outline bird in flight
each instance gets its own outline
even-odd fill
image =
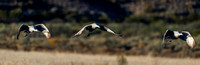
[[[46,37],[47,38],[49,39],[51,35],[50,34],[49,30],[47,28],[44,24],[39,24],[30,26],[28,25],[22,24],[19,28],[18,30],[17,39],[19,39],[20,32],[23,31],[26,33],[25,37],[29,35],[30,33],[34,32],[38,32],[38,31],[43,33]]]
[[[92,32],[97,29],[99,29],[105,31],[106,31],[115,35],[121,36],[117,34],[116,33],[107,27],[103,25],[100,25],[96,23],[91,23],[93,24],[86,25],[79,31],[73,36],[72,35],[72,39],[74,37],[80,36],[85,29],[89,31],[89,32],[87,36],[89,36],[91,32]]]
[[[166,30],[166,31],[163,38],[163,43],[164,45],[166,41],[172,42],[170,41],[173,40],[174,40],[179,38],[187,42],[187,43],[190,48],[194,48],[195,44],[196,44],[195,41],[191,35],[188,31],[177,31],[169,30],[170,29]]]

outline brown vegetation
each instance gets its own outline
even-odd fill
[[[16,36],[18,28],[21,24],[21,23],[6,24],[2,23],[0,25],[1,25],[0,30],[0,38],[1,36],[0,43],[0,48],[12,49],[17,50],[38,51],[54,51],[67,52],[65,51],[72,52],[84,53],[99,54],[114,54],[118,55],[122,54],[129,55],[147,55],[149,54],[153,56],[172,57],[189,57],[196,58],[200,57],[199,45],[198,41],[199,37],[199,27],[198,27],[200,24],[197,20],[197,22],[191,23],[186,25],[168,24],[160,22],[160,23],[148,25],[140,23],[114,23],[104,24],[116,32],[125,36],[122,38],[118,37],[106,32],[97,30],[90,37],[86,37],[88,31],[84,31],[83,35],[79,37],[75,38],[71,38],[74,34],[80,30],[84,25],[88,24],[89,23],[84,23],[80,24],[76,23],[44,23],[49,29],[52,35],[52,39],[46,39],[44,35],[40,32],[31,34],[29,37],[24,37],[25,34],[20,35],[20,39],[16,41]],[[179,30],[186,30],[190,32],[196,41],[197,45],[194,49],[190,49],[184,41],[180,40],[173,41],[172,43],[169,43],[169,48],[165,49],[162,46],[162,38],[164,33],[166,29]],[[24,23],[27,24],[34,24],[32,23]]]

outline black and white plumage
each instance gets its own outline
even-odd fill
[[[29,35],[30,33],[35,32],[42,32],[46,37],[47,38],[49,39],[51,35],[50,34],[49,30],[47,28],[44,24],[39,24],[31,26],[23,24],[19,27],[17,37],[18,40],[19,38],[20,32],[23,31],[26,33],[25,37]]]
[[[181,39],[187,42],[188,46],[192,48],[194,48],[195,44],[196,44],[195,41],[191,35],[188,31],[177,31],[169,30],[170,29],[166,30],[166,31],[163,38],[163,43],[164,43],[170,39],[172,40],[180,38]],[[171,42],[171,41],[170,40],[170,42]]]
[[[115,35],[119,35],[117,34],[113,31],[107,27],[103,25],[100,25],[96,23],[91,23],[93,24],[86,25],[79,31],[73,36],[71,37],[75,37],[81,35],[82,33],[85,29],[89,31],[88,35],[88,37],[90,33],[97,29],[99,29],[105,31],[106,31]]]

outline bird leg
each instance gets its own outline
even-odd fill
[[[163,48],[167,48],[167,44],[165,44],[164,43]]]
[[[169,36],[167,37],[166,38],[168,42],[172,42],[171,36],[170,38]]]
[[[172,39],[168,39],[169,42],[172,42]]]
[[[27,32],[25,36],[26,37],[31,33]]]
[[[90,36],[91,32],[89,32],[87,36],[88,38]]]

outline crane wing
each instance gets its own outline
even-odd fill
[[[20,32],[23,31],[28,30],[29,29],[28,25],[22,24],[19,28],[18,30],[17,39],[19,39]]]
[[[89,26],[90,25],[87,25],[85,26],[80,30],[73,36],[72,37],[72,38],[78,36],[82,34],[82,33],[85,29],[85,28]]]
[[[185,40],[190,47],[193,48],[194,48],[195,44],[196,44],[194,39],[188,31],[182,31],[183,35],[181,38],[182,39],[184,40],[185,38]],[[182,37],[183,37],[184,38],[182,38]]]
[[[43,33],[46,37],[47,38],[49,39],[51,36],[51,35],[47,27],[43,24],[38,24],[36,25],[35,25],[37,30]]]
[[[123,36],[116,33],[109,28],[103,25],[98,25],[101,27],[98,29],[105,31],[106,31],[115,35],[117,35],[121,37]]]
[[[163,42],[162,43],[164,44],[168,38],[172,38],[174,35],[174,31],[168,29],[167,31],[166,29],[166,33],[165,31],[163,38]]]

